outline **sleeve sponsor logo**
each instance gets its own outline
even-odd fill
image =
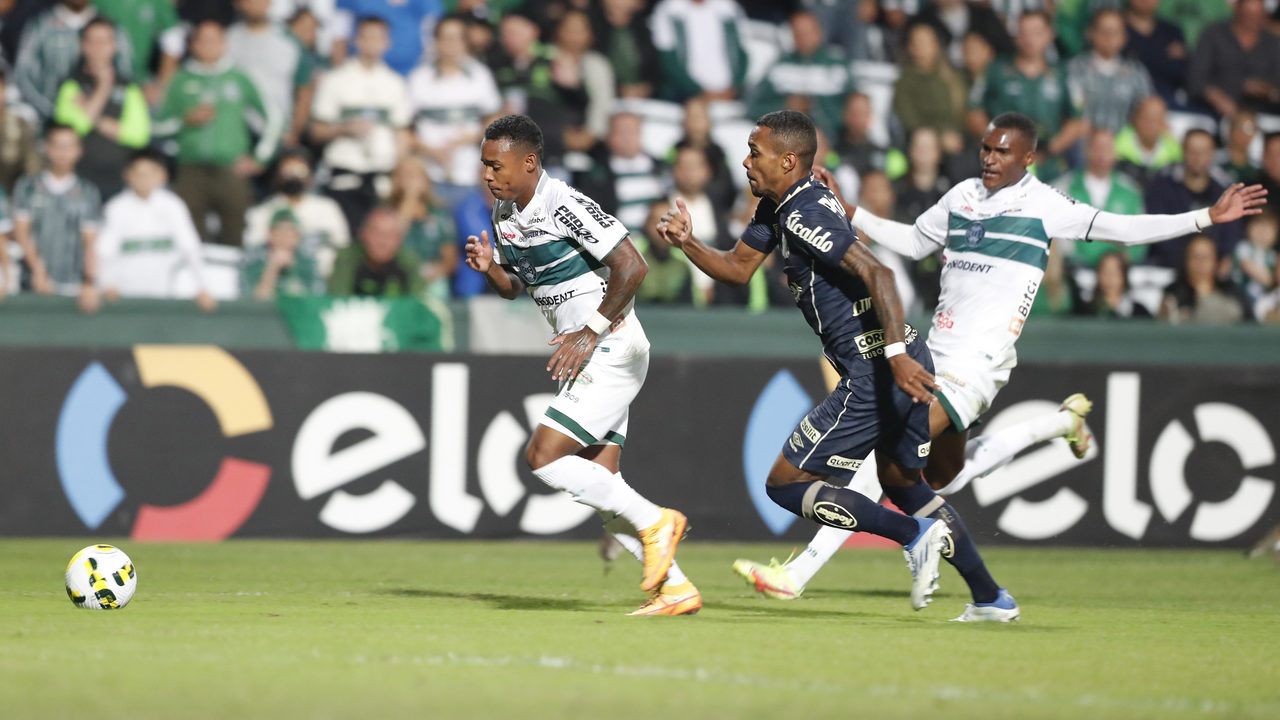
[[[821,434],[811,424],[807,416],[800,422],[800,430],[810,442],[817,442]]]
[[[598,223],[601,228],[609,228],[615,224],[615,220],[609,215],[602,210],[598,204],[582,195],[572,195],[573,199],[582,206],[589,216]]]
[[[925,443],[918,446],[917,451],[918,457],[928,457],[931,451],[931,441]]]
[[[554,218],[565,226],[579,242],[593,244],[599,242],[587,229],[581,218],[565,206],[560,206],[553,214]]]
[[[790,212],[784,226],[798,238],[821,252],[830,252],[834,246],[834,242],[830,239],[831,231],[825,231],[821,225],[813,228],[806,227],[801,221],[799,210]]]

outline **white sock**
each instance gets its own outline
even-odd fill
[[[636,528],[647,528],[661,521],[661,509],[641,496],[624,481],[620,474],[615,475],[599,464],[575,455],[565,456],[534,470],[533,474],[548,486],[569,493],[577,502],[624,517]]]
[[[609,533],[630,553],[640,562],[643,563],[643,546],[633,525],[624,518],[616,516],[606,520],[609,514],[602,512],[601,516],[605,531]],[[664,584],[677,585],[687,582],[687,578],[674,559]]]
[[[823,525],[811,540],[806,548],[786,565],[788,574],[799,589],[803,589],[807,584],[843,545],[853,532]],[[847,487],[865,495],[874,501],[879,501],[882,491],[878,477],[875,456],[873,452],[864,460]]]
[[[965,446],[965,465],[953,481],[937,492],[941,495],[952,495],[965,487],[972,481],[988,474],[1011,461],[1022,451],[1038,443],[1060,437],[1069,432],[1073,424],[1073,416],[1068,411],[1060,411],[1024,422],[994,433],[970,439]]]

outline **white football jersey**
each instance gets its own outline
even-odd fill
[[[927,343],[930,348],[950,356],[984,358],[1000,370],[1016,366],[1015,343],[1028,316],[1045,271],[1051,238],[1086,239],[1099,210],[1074,200],[1028,174],[1016,184],[990,194],[977,177],[960,182],[916,220],[915,229],[923,237],[944,249],[940,297]]]
[[[572,332],[582,328],[600,306],[609,276],[609,270],[601,261],[629,235],[622,223],[564,182],[551,177],[543,171],[531,202],[521,211],[513,201],[499,201],[493,205],[492,216],[495,231],[494,260],[518,276],[556,333]],[[631,302],[624,311],[625,322],[606,335],[615,335],[627,326],[638,326]]]

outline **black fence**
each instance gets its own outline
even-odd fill
[[[600,531],[594,512],[544,488],[523,466],[523,447],[554,387],[537,359],[430,355],[345,355],[292,352],[229,352],[207,346],[138,346],[129,350],[0,350],[0,535],[124,535],[139,539],[214,540],[230,537],[593,537]],[[1276,443],[1280,438],[1280,369],[1059,367],[1040,364],[1018,367],[981,433],[1054,409],[1063,396],[1081,390],[1095,400],[1096,453],[1077,462],[1060,441],[1042,445],[952,499],[982,542],[1134,546],[1242,546],[1280,519]],[[680,508],[690,517],[697,540],[804,540],[814,528],[773,506],[763,494],[763,476],[794,425],[824,394],[818,362],[691,358],[656,358],[631,415],[622,473],[648,498]]]

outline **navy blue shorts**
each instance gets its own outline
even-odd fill
[[[913,403],[912,398],[898,387],[887,364],[877,363],[876,372],[854,378],[843,378],[827,398],[805,416],[784,445],[783,455],[793,465],[812,474],[851,478],[863,460],[874,450],[880,450],[906,468],[922,468],[926,466],[930,449],[929,408],[928,403]],[[926,349],[911,355],[932,374],[934,365]]]

